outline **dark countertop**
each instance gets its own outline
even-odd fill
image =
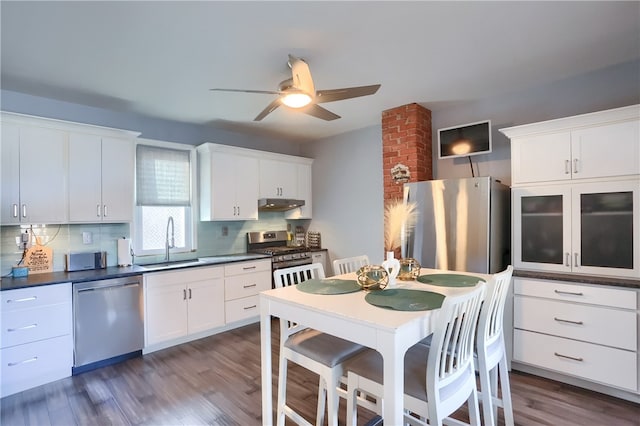
[[[618,278],[610,277],[588,276],[573,274],[569,274],[535,271],[514,270],[513,275],[515,277],[527,278],[544,279],[579,283],[586,284],[594,284],[634,288],[640,288],[640,279]]]
[[[145,269],[144,265],[136,265],[125,267],[114,266],[103,269],[69,272],[64,271],[38,274],[31,274],[26,277],[22,278],[3,277],[0,285],[0,291],[70,282],[74,283],[123,277],[147,273],[179,269],[195,267],[200,267],[230,263],[269,258],[272,256],[262,254],[244,253],[239,254],[235,254],[205,257],[201,257],[202,262],[196,264],[192,263],[186,264],[177,263],[173,265],[158,269],[151,270]]]

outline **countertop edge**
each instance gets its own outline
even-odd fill
[[[586,276],[574,274],[566,274],[537,271],[514,270],[513,277],[524,278],[543,279],[557,281],[573,282],[577,283],[586,284],[604,285],[640,289],[640,279],[621,278],[586,275]]]
[[[208,257],[211,259],[219,256],[220,261],[211,260],[200,264],[185,265],[153,270],[148,270],[143,267],[145,265],[135,265],[123,267],[113,266],[102,269],[91,270],[72,272],[61,271],[41,274],[31,274],[26,277],[22,278],[3,277],[0,283],[0,291],[10,290],[33,287],[57,284],[70,282],[75,283],[124,277],[149,273],[153,273],[183,269],[205,267],[240,262],[264,259],[268,259],[272,256],[262,254],[246,253],[224,255]]]

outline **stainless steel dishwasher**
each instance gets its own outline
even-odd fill
[[[78,283],[73,283],[74,356],[73,375],[79,373],[141,355],[144,342],[143,311],[143,294],[142,275]]]

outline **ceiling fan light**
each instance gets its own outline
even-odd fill
[[[308,94],[304,93],[290,93],[282,96],[282,103],[287,106],[293,108],[299,108],[303,107],[307,105],[311,102],[312,98]]]

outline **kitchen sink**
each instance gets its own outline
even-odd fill
[[[141,265],[137,265],[141,268],[147,271],[178,268],[198,265],[202,265],[206,263],[201,261],[197,259],[192,259],[188,260],[181,260],[165,262],[149,264]]]

